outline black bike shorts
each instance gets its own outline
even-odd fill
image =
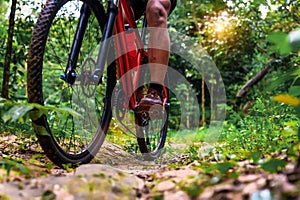
[[[135,18],[136,20],[140,18],[145,12],[148,0],[130,0],[130,4],[132,8],[133,9],[135,14]],[[177,2],[177,0],[170,0],[171,2],[171,8],[170,13],[175,9]]]

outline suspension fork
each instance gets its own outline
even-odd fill
[[[83,4],[80,11],[80,16],[76,30],[72,45],[71,52],[70,52],[65,72],[66,73],[61,75],[61,79],[72,85],[74,84],[76,77],[75,69],[80,50],[82,43],[84,35],[87,25],[89,16],[91,15],[91,12],[87,5],[88,4]]]
[[[91,14],[90,10],[86,4],[83,4],[81,8],[81,12],[78,24],[73,42],[65,73],[61,75],[61,79],[72,85],[74,84],[76,77],[75,68],[76,70],[76,65],[82,43],[84,34],[87,27],[88,18]],[[119,0],[114,0],[110,2],[108,12],[109,14],[107,23],[104,29],[103,35],[96,65],[96,67],[92,75],[93,80],[98,82],[104,70],[104,66],[107,59],[108,54],[110,45],[110,40],[108,40],[112,35],[114,25],[118,12],[118,8]]]
[[[92,77],[95,81],[99,81],[104,71],[104,67],[106,62],[108,58],[108,53],[111,52],[110,45],[111,40],[109,38],[112,36],[115,22],[118,14],[118,10],[119,0],[111,0],[113,1],[109,2],[108,17],[107,23],[104,29],[103,36],[102,38],[98,56],[95,69],[92,75]]]

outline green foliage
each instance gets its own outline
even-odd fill
[[[263,99],[257,99],[252,109],[250,109],[251,115],[242,116],[232,115],[235,117],[231,120],[228,120],[225,125],[224,130],[220,137],[222,141],[226,142],[229,148],[237,152],[241,151],[244,152],[261,152],[270,153],[275,151],[279,151],[283,148],[285,148],[285,144],[294,141],[296,137],[296,127],[294,126],[292,127],[287,124],[292,121],[298,122],[298,118],[294,113],[293,109],[283,105],[279,105],[271,100]]]
[[[52,106],[44,106],[39,104],[31,103],[21,103],[15,102],[1,98],[0,99],[0,107],[7,111],[3,113],[0,113],[0,117],[1,116],[3,121],[6,122],[10,121],[13,122],[17,120],[26,121],[24,118],[29,112],[29,111],[33,111],[31,113],[31,118],[35,119],[39,118],[42,114],[46,114],[49,111],[56,111],[65,114],[71,114],[69,115],[80,117],[81,115],[75,111],[70,108],[66,107],[59,108]],[[38,109],[39,110],[34,110],[34,108]]]
[[[286,165],[286,161],[277,159],[272,159],[262,164],[261,165],[264,170],[269,172],[274,173],[279,172],[277,171],[282,170],[284,169]]]
[[[42,2],[30,1],[17,1],[17,9],[15,19],[15,24],[13,44],[13,51],[11,63],[11,70],[10,89],[11,99],[18,100],[24,100],[26,97],[26,64],[28,53],[29,45],[31,38],[31,34],[40,9]],[[1,12],[0,21],[0,76],[2,81],[3,64],[5,53],[7,37],[8,22],[7,15],[10,12],[9,5],[6,0],[4,4],[2,1],[0,8],[0,14]],[[3,87],[1,83],[0,88]]]
[[[34,130],[39,130],[39,133],[48,135],[48,133],[43,126],[38,125],[34,123],[30,124],[29,117],[33,120],[37,119],[43,115],[43,114],[54,113],[61,117],[68,116],[75,116],[81,118],[83,117],[77,112],[70,108],[66,107],[45,106],[38,104],[17,102],[0,98],[0,132],[13,132],[11,133],[20,132],[24,132],[24,131],[28,133],[33,134]]]
[[[171,29],[188,35],[194,38],[196,42],[202,43],[200,48],[205,49],[213,59],[220,70],[226,89],[227,97],[229,105],[234,105],[236,102],[235,96],[241,86],[254,77],[256,73],[260,72],[270,60],[277,59],[281,59],[270,46],[269,34],[272,32],[288,32],[299,26],[299,1],[287,1],[281,0],[279,1],[229,1],[198,1],[180,1],[177,7],[170,17],[169,22]],[[252,101],[261,95],[265,95],[265,91],[266,86],[272,86],[274,79],[280,77],[287,68],[292,69],[297,62],[293,60],[292,62],[286,61],[272,65],[267,76],[252,90],[249,91],[247,96],[243,97],[243,102]],[[200,95],[201,77],[197,76],[189,64],[182,59],[171,56],[170,65],[186,76],[196,90],[197,94]],[[287,85],[281,85],[280,92],[288,89]],[[283,45],[279,37],[272,37]],[[267,12],[262,12],[264,7]],[[207,103],[205,107],[210,107]]]
[[[252,159],[254,164],[258,164],[258,163],[262,156],[261,152],[253,152],[251,153],[251,157]]]
[[[204,143],[198,142],[202,139],[193,141],[186,150],[187,159],[183,160],[183,164],[195,163],[194,166],[205,174],[218,174],[222,177],[238,177],[239,173],[233,170],[239,161],[246,159],[255,165],[266,171],[273,173],[281,171],[285,168],[286,161],[273,156],[276,154],[289,156],[294,161],[297,155],[297,130],[299,123],[299,119],[293,108],[286,105],[276,103],[270,98],[263,97],[256,100],[253,107],[249,109],[249,114],[239,114],[228,107],[228,117],[226,121],[218,143],[210,148],[205,148]]]
[[[4,168],[7,172],[7,176],[9,176],[12,169],[15,168],[16,170],[20,170],[23,174],[27,174],[26,175],[30,173],[29,169],[22,164],[17,161],[10,159],[6,159],[4,160],[0,160],[0,164],[2,167],[3,170]]]
[[[180,1],[177,7],[170,17],[169,22],[171,30],[183,33],[193,37],[194,42],[206,50],[213,59],[221,72],[226,88],[228,99],[228,115],[222,134],[220,135],[221,145],[207,151],[203,158],[199,153],[199,147],[195,145],[188,146],[186,152],[189,156],[188,164],[196,160],[200,161],[215,160],[219,161],[216,165],[203,164],[203,170],[209,173],[215,172],[227,175],[238,159],[251,159],[255,165],[260,165],[266,171],[275,172],[285,167],[283,161],[274,159],[261,164],[262,157],[273,152],[279,152],[283,149],[288,149],[288,155],[293,155],[293,144],[296,138],[299,121],[294,110],[288,106],[276,103],[269,97],[275,94],[287,93],[292,96],[299,97],[299,72],[293,70],[298,66],[300,59],[296,53],[290,53],[287,61],[274,63],[270,68],[268,75],[248,92],[243,101],[251,101],[255,105],[245,113],[239,112],[236,103],[235,95],[242,85],[251,79],[264,68],[269,61],[275,59],[282,60],[281,54],[286,54],[291,50],[287,42],[287,33],[299,26],[299,2],[294,0],[288,1],[281,0],[277,1],[273,0],[269,1],[272,5],[263,0],[249,1],[231,1],[233,5],[228,5],[228,1],[219,0],[211,1]],[[16,17],[15,37],[13,46],[14,50],[12,62],[11,97],[11,101],[0,99],[1,128],[15,122],[28,124],[28,112],[30,111],[31,117],[38,118],[49,110],[78,116],[75,111],[63,107],[57,108],[25,103],[26,95],[26,65],[27,53],[32,31],[40,5],[40,3],[32,1],[18,1],[19,12]],[[199,98],[201,94],[201,75],[194,69],[188,61],[172,54],[169,64],[183,74],[192,85]],[[0,1],[0,23],[0,79],[2,75],[7,26],[6,12],[9,5],[7,1]],[[113,126],[111,134],[108,135],[108,139],[120,145],[129,152],[138,152],[135,137],[122,134],[117,128]],[[172,93],[170,128],[178,131],[180,120],[180,105]],[[206,126],[204,129],[190,135],[186,134],[182,141],[187,140],[200,143],[205,135]],[[57,56],[63,58],[67,56],[63,51],[64,44],[59,41],[59,36],[53,39]],[[176,89],[185,97],[189,95],[190,90],[179,85]],[[33,6],[32,15],[27,15],[21,10],[28,4]],[[259,8],[264,5],[270,8],[264,19]],[[195,196],[200,191],[195,188],[185,188],[191,196]],[[49,101],[59,97],[53,94],[56,88],[46,91],[50,94]],[[52,81],[54,76],[58,75],[49,70],[46,78]],[[68,22],[59,21],[59,25],[64,27],[71,26]],[[209,108],[209,93],[206,93],[206,108]],[[177,140],[170,130],[169,141]],[[46,68],[50,70],[52,58],[47,58],[49,62]],[[53,28],[58,31],[53,33],[57,35],[61,29]],[[271,10],[272,6],[278,6],[276,10]],[[233,160],[228,163],[225,159]],[[94,36],[98,37],[96,31]],[[175,41],[172,45],[177,45]],[[209,118],[209,113],[205,114]]]
[[[42,195],[41,199],[44,200],[54,200],[56,195],[55,195],[53,191],[49,190],[46,190]]]
[[[196,181],[191,184],[189,185],[181,185],[181,189],[187,193],[187,194],[193,198],[194,196],[194,198],[198,196],[203,190],[202,187],[203,189],[203,185],[201,185]]]
[[[235,166],[235,164],[231,162],[225,162],[221,163],[217,163],[215,167],[216,167],[216,168],[221,174],[225,174],[228,170],[234,166]]]
[[[203,175],[199,175],[186,178],[186,180],[179,182],[178,186],[190,196],[190,197],[195,198],[202,192],[203,192],[204,187],[206,187],[212,185],[211,177],[204,174]]]
[[[288,35],[285,33],[279,32],[275,32],[271,34],[270,34],[268,38],[268,40],[272,43],[274,43],[274,46],[270,49],[278,50],[281,55],[284,55],[289,53],[292,49],[291,45],[290,44],[288,39]]]
[[[29,106],[14,106],[8,110],[2,117],[3,121],[6,122],[11,121],[15,121],[19,119],[22,119],[24,115],[28,113],[29,111],[33,109],[33,107]]]

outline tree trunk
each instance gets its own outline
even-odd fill
[[[241,98],[249,89],[251,87],[256,84],[261,80],[264,78],[264,77],[268,72],[271,66],[273,66],[276,62],[277,64],[280,63],[289,62],[290,57],[289,55],[279,59],[274,59],[268,62],[265,66],[260,72],[255,75],[255,77],[248,81],[242,88],[238,93],[236,96],[236,97]]]
[[[270,67],[269,63],[268,65],[265,66],[260,72],[256,74],[254,78],[247,82],[238,93],[237,96],[239,98],[240,98],[247,92],[250,87],[257,83],[267,74]]]
[[[205,125],[205,80],[203,75],[202,78],[202,89],[201,87],[202,93],[202,99],[201,104],[202,112],[202,116],[200,124],[203,125]]]
[[[13,36],[14,32],[14,27],[15,21],[14,21],[16,9],[17,0],[12,0],[11,10],[9,20],[8,37],[7,41],[5,58],[4,67],[3,77],[2,90],[2,97],[4,98],[8,98],[9,96],[9,87],[10,71],[10,67],[12,51]]]

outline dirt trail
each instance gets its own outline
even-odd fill
[[[17,149],[18,143],[15,137],[4,138],[0,143],[1,153],[1,157],[5,158],[10,151],[14,154],[11,157],[26,159],[26,164],[30,171],[30,178],[12,171],[8,177],[4,169],[0,169],[0,175],[2,183],[0,185],[0,199],[86,199],[152,199],[156,198],[167,199],[181,199],[185,200],[196,199],[202,200],[215,199],[254,199],[263,199],[267,200],[276,199],[300,199],[300,186],[299,182],[300,178],[299,174],[293,174],[294,163],[289,163],[284,171],[279,174],[271,174],[255,169],[257,167],[246,161],[238,162],[239,166],[235,170],[240,173],[239,178],[219,178],[216,176],[210,176],[204,173],[196,167],[200,164],[196,161],[185,166],[174,168],[168,168],[165,163],[175,162],[183,158],[164,159],[159,162],[148,162],[137,159],[137,157],[124,151],[117,145],[105,143],[91,164],[83,165],[72,171],[68,171],[52,166],[48,159],[43,155],[37,158],[31,159],[40,153],[35,150],[38,146],[33,146],[36,144],[30,144],[25,152]],[[12,151],[13,147],[17,151]]]

